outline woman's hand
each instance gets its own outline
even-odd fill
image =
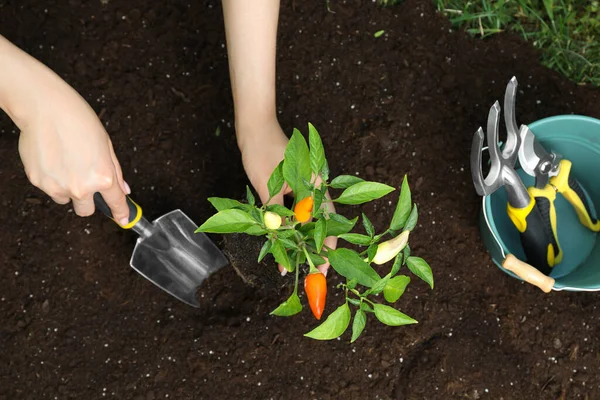
[[[237,126],[238,137],[244,139],[239,141],[243,165],[250,182],[257,192],[263,204],[270,200],[267,183],[273,171],[283,159],[288,140],[275,117],[267,122],[250,126]],[[292,195],[292,189],[285,183],[281,192],[272,198],[269,203],[284,205],[284,195]],[[329,237],[325,239],[324,245],[332,249],[336,249],[337,237]],[[330,265],[328,261],[317,267],[325,276]],[[329,213],[336,213],[332,202],[324,202],[323,207],[327,206]],[[282,265],[278,265],[280,272],[285,275],[286,271]],[[315,185],[320,185],[321,179],[317,177]]]
[[[131,192],[123,179],[120,165],[115,154],[109,137],[102,124],[88,103],[71,87],[53,72],[0,36],[0,107],[5,110],[20,130],[19,151],[28,179],[53,199],[56,203],[65,204],[72,200],[77,216],[90,216],[95,210],[93,195],[99,191],[109,206],[116,221],[123,225],[127,223],[129,213],[124,194]]]

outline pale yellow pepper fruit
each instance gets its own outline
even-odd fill
[[[410,231],[403,231],[401,234],[389,240],[379,244],[376,254],[372,261],[374,264],[381,265],[395,258],[406,246],[408,242]]]
[[[264,215],[264,222],[267,229],[274,230],[278,229],[281,226],[282,222],[282,217],[277,214],[276,213],[267,211]]]

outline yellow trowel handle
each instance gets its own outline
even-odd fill
[[[114,220],[111,210],[99,192],[94,193],[94,202],[97,209],[110,218],[116,223],[124,229],[129,229],[133,228],[141,218],[143,214],[140,206],[133,201],[130,197],[126,196],[126,201],[129,208],[129,220],[128,224],[121,226],[118,222]]]

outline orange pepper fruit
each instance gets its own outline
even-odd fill
[[[297,220],[301,223],[305,223],[311,219],[311,215],[314,202],[312,196],[308,196],[297,203],[294,209],[295,216]]]
[[[305,290],[311,310],[316,319],[320,320],[325,307],[327,291],[327,285],[325,276],[321,272],[317,272],[307,275],[304,282]]]

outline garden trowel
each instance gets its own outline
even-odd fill
[[[197,296],[197,290],[201,283],[213,273],[230,263],[215,244],[203,233],[195,233],[197,226],[191,219],[180,210],[174,210],[158,218],[151,223],[143,216],[141,207],[126,196],[130,212],[128,224],[121,227],[125,229],[132,229],[139,235],[130,262],[131,267],[147,279],[163,290],[185,303],[194,307],[200,306]],[[97,209],[112,219],[112,212],[100,194],[95,192],[94,201]]]

